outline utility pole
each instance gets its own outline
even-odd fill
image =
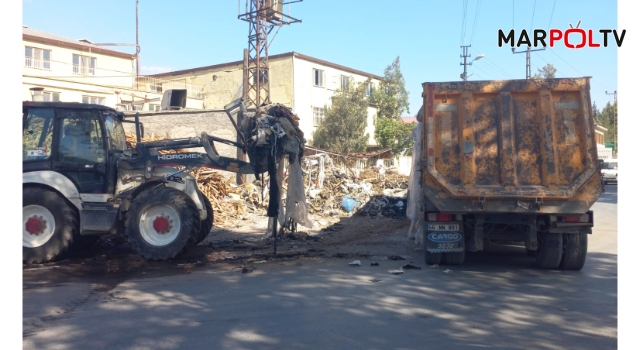
[[[605,94],[614,96],[614,131],[613,129],[614,135],[614,149],[617,156],[618,151],[617,142],[617,91],[612,92],[614,93],[609,93],[605,90]]]
[[[515,51],[515,48],[512,48],[512,52],[515,54],[522,53],[526,53],[526,79],[531,79],[531,52],[536,51],[542,51],[546,49],[543,49],[531,50],[531,48],[527,46],[527,50],[518,52]]]
[[[460,57],[462,57],[464,62],[459,63],[464,66],[464,70],[462,74],[459,76],[464,80],[462,81],[467,81],[469,75],[467,75],[467,66],[471,66],[473,61],[479,60],[480,59],[484,57],[484,53],[477,56],[471,62],[467,62],[467,57],[471,57],[468,53],[468,48],[471,46],[469,45],[465,46],[461,46],[463,52],[462,53]]]
[[[138,4],[139,0],[136,0],[136,44],[116,43],[96,43],[93,45],[102,46],[135,46],[136,50],[135,58],[136,60],[136,71],[135,84],[137,85],[138,78],[140,75],[140,57],[139,59],[140,47],[138,37]]]
[[[301,2],[303,0],[295,0],[284,3],[283,0],[246,0],[244,14],[239,14],[238,18],[249,23],[248,50],[249,54],[248,81],[244,81],[243,84],[249,86],[246,102],[247,109],[253,107],[257,109],[260,105],[270,103],[270,82],[268,56],[268,50],[269,44],[268,37],[274,27],[278,26],[278,31],[283,25],[287,25],[301,21],[283,13],[283,6],[295,2]]]
[[[245,48],[243,52],[243,76],[242,95],[243,101],[247,101],[248,93],[248,86],[246,83],[248,80],[248,74],[249,56],[248,49]],[[244,116],[244,111],[239,111],[237,114],[237,124],[241,131],[245,131],[242,128]],[[246,183],[246,175],[237,172],[236,177],[236,182],[238,185]],[[237,147],[237,159],[242,161],[246,161],[246,157],[244,151]],[[241,143],[241,135],[238,133],[236,142]]]
[[[138,0],[136,0],[136,79],[139,78],[140,74],[140,56],[139,58],[140,49],[138,37]]]
[[[467,71],[467,65],[471,65],[473,63],[467,63],[467,58],[471,56],[468,53],[468,48],[471,46],[469,45],[465,46],[461,46],[462,50],[462,54],[461,57],[463,58],[464,62],[459,64],[464,66],[464,70],[462,74],[461,73],[461,78],[466,82],[468,78]]]

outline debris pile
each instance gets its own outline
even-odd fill
[[[357,169],[355,164],[325,153],[305,156],[301,163],[301,171],[305,200],[309,215],[313,214],[316,220],[326,217],[339,217],[356,215],[369,216],[384,216],[399,219],[406,217],[407,201],[408,177],[398,173],[391,168],[382,175],[372,169]],[[267,167],[266,162],[261,164],[254,163],[260,176],[255,182],[239,185],[235,184],[235,177],[214,170],[200,169],[190,172],[196,179],[199,188],[211,202],[214,212],[214,226],[218,228],[228,228],[237,226],[239,220],[248,220],[256,216],[265,216],[270,198],[270,175],[264,171]],[[281,142],[276,149],[276,156],[279,156],[278,173],[280,189],[279,194],[282,198],[278,215],[280,224],[284,223],[284,216],[291,175],[291,167],[284,163],[300,161],[304,142]],[[295,119],[289,123],[281,121],[286,115],[279,118],[268,115],[253,125],[254,137],[253,142],[263,144],[260,138],[280,135],[284,136],[275,125],[286,126],[281,130],[287,135],[289,140],[294,139],[297,133]],[[164,137],[153,135],[143,138],[142,142],[170,139],[168,134]],[[127,142],[130,148],[135,146],[135,134],[127,133]],[[308,219],[304,214],[299,216],[299,224]],[[254,154],[253,159],[264,159],[267,157],[258,157]],[[287,153],[296,157],[286,157]],[[272,108],[270,113],[277,114]],[[177,152],[171,150],[161,152]]]
[[[333,159],[327,154],[318,154],[320,155],[307,156],[303,166],[304,179],[307,190],[307,197],[310,213],[322,216],[338,216],[358,214],[365,216],[385,216],[395,218],[403,218],[406,214],[406,198],[408,186],[408,177],[397,173],[391,169],[387,170],[385,175],[381,175],[370,169],[358,169],[342,162],[337,166],[338,160]]]

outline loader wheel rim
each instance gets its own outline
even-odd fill
[[[139,227],[142,238],[149,244],[156,246],[165,246],[173,242],[179,235],[181,226],[180,223],[180,217],[178,213],[173,207],[166,205],[156,205],[149,208],[142,213],[140,220]]]
[[[32,248],[37,248],[47,243],[53,235],[55,231],[55,220],[53,214],[45,207],[38,205],[31,205],[23,207],[23,247]]]

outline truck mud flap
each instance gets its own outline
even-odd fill
[[[424,237],[425,241],[425,250],[431,253],[440,253],[461,252],[465,252],[465,242],[464,235],[462,232],[462,224],[458,223],[459,231],[455,231],[437,230],[438,226],[450,226],[448,225],[443,225],[433,224],[425,225]],[[428,226],[435,226],[436,230],[430,230]]]

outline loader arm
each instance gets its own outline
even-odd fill
[[[214,141],[244,149],[243,144],[202,133],[200,137],[163,140],[137,143],[130,157],[124,157],[120,159],[119,167],[123,169],[144,169],[145,173],[145,178],[149,178],[153,172],[153,168],[163,166],[184,166],[188,168],[195,167],[203,167],[228,171],[236,173],[247,174],[253,174],[254,171],[249,162],[240,161],[234,158],[220,156],[217,152],[214,145]],[[173,150],[194,148],[203,147],[206,153],[198,152],[187,152],[167,154],[162,154],[158,151],[167,150]]]

